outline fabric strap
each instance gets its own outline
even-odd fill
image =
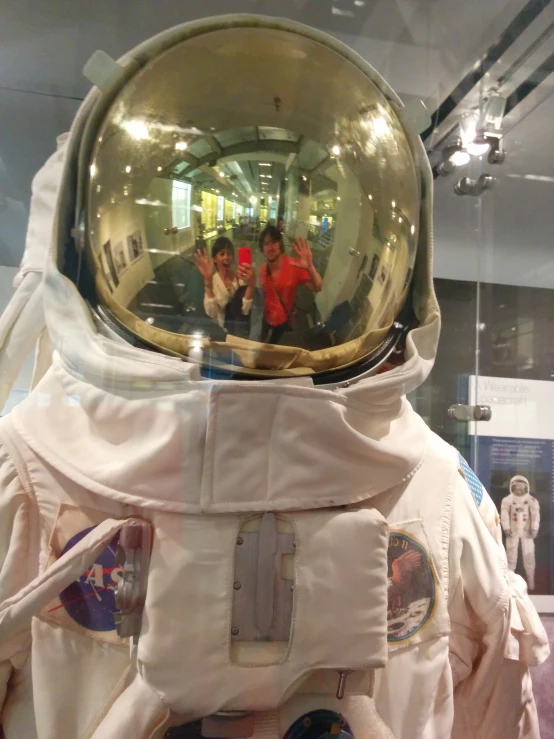
[[[43,572],[15,595],[0,604],[0,643],[29,628],[32,617],[50,602],[92,565],[98,556],[107,546],[116,533],[124,527],[143,524],[135,519],[131,518],[123,520],[107,519],[93,529],[73,547],[64,554],[50,567]]]

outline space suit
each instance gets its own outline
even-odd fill
[[[301,25],[253,16],[228,16],[171,29],[116,62],[98,55],[87,69],[96,86],[82,105],[70,133],[35,180],[30,226],[34,266],[41,235],[49,250],[40,286],[23,275],[19,285],[41,295],[51,352],[40,353],[35,388],[0,424],[0,713],[5,739],[155,739],[184,736],[308,739],[332,735],[359,739],[536,738],[539,732],[528,667],[548,656],[548,641],[522,580],[508,570],[496,512],[489,497],[457,452],[429,430],[405,398],[431,372],[441,323],[432,283],[432,178],[415,120],[377,73],[341,43]],[[279,248],[271,259],[251,209],[263,207],[285,225],[281,249],[293,247],[292,266],[307,273],[295,323],[280,344],[268,345],[221,333],[191,297],[190,255],[200,213],[207,223],[221,193],[252,221],[251,255],[279,273]],[[309,245],[296,237],[316,195],[334,199],[337,215],[331,229]],[[10,318],[15,336],[28,324],[14,312]],[[124,252],[127,237],[145,247]],[[323,289],[311,278],[317,268]]]
[[[540,508],[538,500],[530,494],[530,487],[528,479],[519,474],[511,478],[509,486],[510,493],[501,500],[501,523],[506,539],[506,547],[508,566],[512,572],[516,570],[520,541],[523,560],[523,564],[527,579],[528,588],[532,591],[535,587],[535,540],[537,536],[540,524]]]

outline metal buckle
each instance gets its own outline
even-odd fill
[[[235,574],[231,636],[232,641],[289,642],[293,605],[293,581],[285,578],[283,572],[283,558],[288,555],[294,555],[296,544],[294,534],[278,533],[275,515],[271,513],[265,513],[258,533],[242,532],[238,535],[235,557]]]
[[[115,592],[115,599],[116,605],[120,612],[114,614],[117,632],[119,636],[124,638],[133,637],[135,644],[140,634],[142,622],[142,612],[146,596],[152,537],[150,524],[143,522],[124,526],[121,531],[116,556],[116,563],[124,567]]]

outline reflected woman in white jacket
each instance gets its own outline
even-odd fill
[[[247,286],[242,301],[242,315],[249,315],[252,307],[255,285],[255,274],[251,265],[240,265],[236,273],[232,268],[234,257],[234,248],[230,238],[221,235],[214,242],[211,253],[211,260],[208,256],[206,250],[196,250],[196,264],[204,279],[205,286],[204,301],[204,308],[207,315],[218,323],[219,327],[224,328],[225,320],[225,310],[230,300],[241,286]]]

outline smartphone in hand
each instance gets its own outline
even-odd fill
[[[244,266],[242,265],[251,266],[252,264],[252,252],[251,247],[243,246],[238,248],[237,252],[238,258],[238,266]]]

